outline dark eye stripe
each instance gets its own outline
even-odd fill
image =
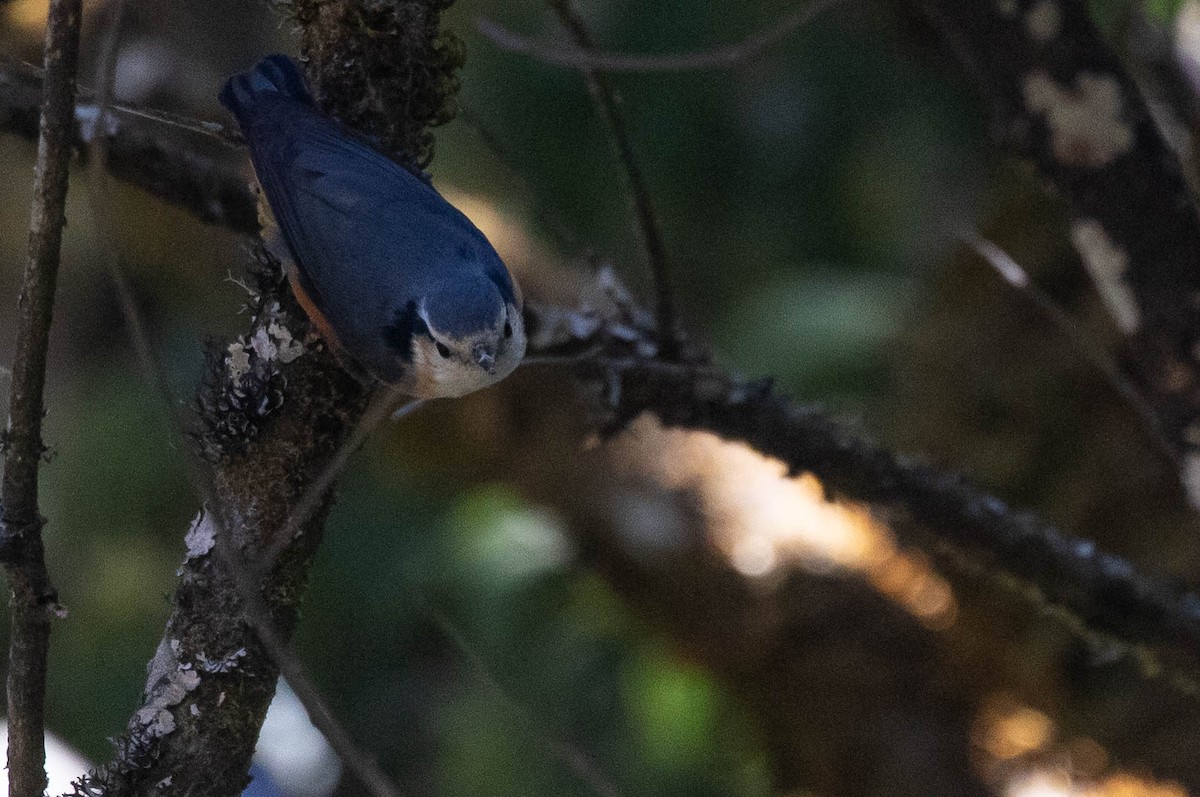
[[[444,358],[448,358],[450,355],[450,349],[443,343],[437,340],[436,346],[438,353]]]
[[[428,334],[428,328],[425,322],[418,313],[415,301],[411,301],[401,310],[397,311],[392,324],[385,329],[385,338],[388,344],[403,361],[410,362],[412,358],[412,340],[415,334]]]
[[[513,333],[512,327],[510,322],[506,322],[504,328],[503,332],[505,338],[511,338]]]

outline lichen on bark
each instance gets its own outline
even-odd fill
[[[249,330],[233,345],[213,345],[209,373],[197,403],[196,437],[203,459],[213,465],[200,492],[207,505],[195,524],[213,523],[212,535],[227,535],[228,548],[250,563],[283,529],[291,534],[294,509],[363,414],[372,390],[346,373],[331,354],[309,336],[308,322],[293,302],[274,262],[260,256],[253,271],[257,310]],[[244,602],[216,547],[196,545],[200,535],[194,523],[165,634],[151,662],[144,697],[118,744],[114,760],[78,785],[80,794],[234,797],[245,787],[250,758],[280,671],[246,620]],[[425,166],[433,153],[429,127],[451,119],[462,51],[456,38],[439,31],[440,13],[450,4],[444,0],[393,2],[385,0],[295,0],[282,6],[301,24],[305,68],[324,108],[397,159]],[[290,638],[331,499],[325,495],[320,510],[300,528],[264,580],[261,595],[283,638]],[[289,356],[270,356],[286,345]]]

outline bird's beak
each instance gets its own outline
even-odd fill
[[[473,347],[473,355],[475,360],[479,366],[490,373],[494,372],[495,366],[495,349],[480,342]]]

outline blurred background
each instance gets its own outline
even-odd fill
[[[865,587],[904,618],[938,664],[927,671],[961,708],[972,770],[998,793],[1024,797],[1200,794],[1200,729],[1195,700],[1093,651],[1053,620],[984,578],[946,580],[918,555],[897,549],[886,527],[860,508],[827,505],[814,479],[788,480],[772,462],[704,435],[667,432],[644,420],[609,445],[585,440],[570,383],[524,371],[491,391],[420,412],[377,433],[344,477],[306,600],[298,640],[304,660],[355,736],[415,795],[772,795],[786,790],[761,705],[706,653],[688,649],[665,619],[588,566],[583,514],[642,561],[667,562],[689,545],[713,551],[764,601],[786,576],[834,597]],[[818,405],[891,446],[947,467],[1162,576],[1193,579],[1200,561],[1195,524],[1151,438],[1101,374],[1025,297],[1002,282],[960,239],[981,232],[1006,249],[1097,343],[1116,342],[1111,322],[1069,243],[1062,207],[1027,167],[996,156],[987,144],[980,106],[919,25],[886,4],[842,3],[758,57],[731,70],[614,76],[667,238],[686,327],[713,347],[721,364],[745,376],[773,376],[782,391]],[[115,248],[148,318],[151,343],[183,407],[201,378],[203,342],[239,333],[246,296],[236,282],[248,242],[117,182],[99,187],[82,169],[72,187],[49,378],[44,504],[51,569],[70,616],[54,628],[48,725],[86,759],[104,762],[136,703],[167,615],[184,532],[196,509],[177,435],[138,368],[104,260]],[[645,297],[644,262],[609,143],[579,74],[499,51],[475,31],[474,18],[491,18],[543,42],[563,41],[543,3],[460,0],[446,18],[468,45],[459,119],[438,131],[433,178],[486,232],[535,296],[568,298],[600,258]],[[128,2],[116,64],[117,100],[224,122],[215,94],[226,77],[269,52],[297,52],[293,22],[270,2]],[[1160,0],[1096,0],[1094,16],[1138,76],[1189,169],[1196,118],[1190,82],[1200,62],[1200,4]],[[739,4],[582,0],[577,4],[606,50],[665,54],[730,42],[775,23],[795,5],[777,0]],[[792,794],[921,794],[921,771],[855,759],[839,735],[857,716],[836,694],[825,694],[802,735],[814,740]],[[24,250],[34,144],[4,136],[0,149],[0,363],[11,359],[12,315]],[[45,0],[0,2],[0,51],[39,63]],[[802,650],[814,663],[814,694],[843,663],[829,648],[880,645],[831,616]],[[86,2],[82,84],[93,85],[115,3]],[[293,797],[331,793],[337,775],[280,786]],[[240,164],[239,151],[201,138],[196,145]],[[869,763],[885,773],[869,783],[849,774]],[[276,743],[303,728],[298,719],[272,731]],[[1182,97],[1162,80],[1164,69],[1185,81]],[[893,678],[887,656],[870,665]]]

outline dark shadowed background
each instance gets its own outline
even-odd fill
[[[924,30],[880,3],[845,2],[736,69],[614,76],[665,231],[685,324],[734,372],[775,378],[783,391],[823,406],[892,446],[968,474],[987,488],[1158,573],[1185,578],[1200,564],[1195,525],[1154,446],[1125,404],[1072,343],[960,241],[981,232],[1008,250],[1101,346],[1116,336],[1069,242],[1063,210],[1028,168],[991,154],[977,101],[931,49]],[[619,795],[772,795],[769,736],[740,697],[580,561],[569,513],[545,499],[546,438],[574,439],[573,397],[565,382],[523,371],[506,384],[456,403],[432,406],[377,433],[344,476],[303,611],[298,640],[302,656],[352,732],[414,795],[595,795],[604,789],[568,762],[587,761]],[[70,616],[54,628],[48,713],[50,729],[87,757],[103,762],[136,703],[166,616],[185,529],[196,510],[176,432],[139,370],[104,259],[115,246],[149,322],[149,340],[181,404],[189,403],[201,376],[204,340],[236,334],[246,295],[236,282],[247,242],[115,181],[100,189],[81,171],[72,186],[49,378],[44,503],[50,566]],[[655,460],[662,431],[638,426],[612,449],[587,451],[620,473],[641,470],[664,494],[612,489],[609,509],[641,533],[637,545],[669,548],[695,509],[738,570],[767,590],[778,567],[798,567],[817,579],[851,573],[906,608],[930,628],[958,690],[976,707],[973,737],[978,770],[1005,795],[1179,795],[1200,769],[1194,701],[1146,683],[1128,664],[1099,662],[1066,629],[982,579],[946,586],[919,557],[903,557],[870,517],[826,512],[814,484],[800,494],[754,456],[705,440],[671,441],[683,464]],[[552,15],[537,1],[460,0],[447,17],[468,45],[459,119],[439,130],[431,171],[438,187],[472,216],[535,294],[554,295],[563,272],[607,260],[645,298],[647,281],[620,174],[580,74],[499,50],[474,30],[474,18],[490,17],[541,42],[563,41]],[[215,94],[227,76],[269,52],[296,52],[288,21],[268,2],[128,2],[114,84],[117,100],[225,122]],[[583,0],[578,5],[606,50],[651,53],[704,49],[773,25],[794,4]],[[0,362],[9,362],[17,281],[24,252],[34,144],[6,136],[0,151]],[[1092,3],[1096,17],[1139,77],[1148,29],[1175,34],[1181,71],[1200,58],[1200,4],[1108,0]],[[0,2],[0,51],[39,62],[45,4],[42,0]],[[92,84],[115,2],[86,2],[83,83]],[[1165,126],[1190,170],[1194,129],[1165,115]],[[240,151],[198,136],[197,144],[238,163]],[[813,742],[814,763],[842,754]]]

